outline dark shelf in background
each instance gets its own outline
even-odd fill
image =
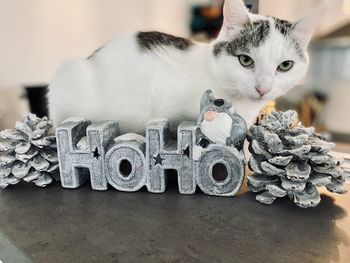
[[[46,95],[47,95],[48,89],[48,85],[44,85],[38,86],[40,85],[36,86],[27,86],[25,87],[26,93],[27,98],[28,98],[30,109],[31,112],[35,114],[39,117],[49,116],[48,107],[48,103]]]

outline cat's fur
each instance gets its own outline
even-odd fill
[[[307,45],[311,37],[313,23],[303,20],[293,24],[276,18],[249,14],[241,0],[226,0],[224,8],[224,24],[218,38],[210,44],[195,43],[189,40],[155,32],[140,32],[114,40],[98,50],[88,58],[69,61],[62,66],[52,81],[49,88],[49,103],[50,115],[56,124],[69,117],[78,116],[94,121],[105,119],[119,120],[122,131],[143,132],[147,121],[155,117],[167,117],[174,127],[183,120],[195,120],[199,112],[200,99],[204,91],[211,89],[219,97],[231,100],[239,114],[243,116],[250,126],[263,106],[269,101],[283,94],[298,83],[307,71],[308,63]],[[255,61],[254,68],[244,68],[236,56],[241,54],[248,55]],[[295,61],[295,65],[288,73],[277,72],[278,64],[287,60]],[[262,98],[258,91],[261,86],[271,90]]]

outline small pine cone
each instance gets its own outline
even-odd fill
[[[334,148],[334,143],[328,142],[315,132],[314,128],[306,128],[298,122],[298,114],[294,111],[289,111],[285,112],[274,112],[268,116],[266,120],[260,124],[251,126],[248,136],[249,148],[252,155],[249,161],[249,167],[255,174],[247,178],[250,191],[260,193],[256,198],[259,202],[266,204],[271,204],[278,198],[287,196],[291,198],[296,205],[304,208],[317,206],[321,200],[317,187],[325,186],[328,191],[340,194],[345,194],[347,190],[344,183],[346,175],[341,167],[339,160],[335,160],[329,153]]]
[[[20,181],[31,182],[40,187],[44,187],[51,183],[54,179],[58,180],[58,162],[56,140],[52,122],[47,117],[39,118],[35,114],[30,114],[21,122],[17,122],[14,130],[8,129],[0,132],[0,187],[2,188],[19,183]]]

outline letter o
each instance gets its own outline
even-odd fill
[[[239,153],[236,149],[232,148],[225,147],[219,146],[212,146],[207,149],[200,158],[198,166],[197,183],[202,191],[206,194],[210,195],[219,196],[234,196],[238,192],[242,185],[244,179],[245,171],[243,159],[243,155]],[[213,174],[214,167],[218,165],[226,168],[226,177],[222,180],[216,180]]]
[[[143,151],[136,145],[132,145],[132,143],[128,143],[131,145],[123,144],[115,144],[108,152],[106,156],[106,169],[107,179],[108,183],[116,189],[121,191],[132,192],[138,191],[140,189],[146,184],[146,177],[144,172],[144,168],[145,160]]]

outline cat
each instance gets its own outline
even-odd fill
[[[168,118],[173,128],[185,120],[195,120],[199,113],[199,106],[202,94],[208,89],[212,90],[218,97],[228,99],[232,102],[238,113],[246,120],[248,127],[253,124],[259,112],[267,102],[284,94],[298,83],[307,71],[309,59],[307,49],[315,24],[314,19],[306,18],[294,23],[282,20],[274,17],[250,14],[241,0],[226,0],[223,9],[224,19],[223,26],[216,40],[208,44],[200,43],[158,32],[137,32],[112,41],[96,51],[88,58],[68,61],[60,68],[50,84],[48,97],[50,116],[56,125],[68,117],[79,116],[94,121],[109,119],[119,121],[121,132],[136,132],[143,133],[147,122],[152,118],[161,117]]]

